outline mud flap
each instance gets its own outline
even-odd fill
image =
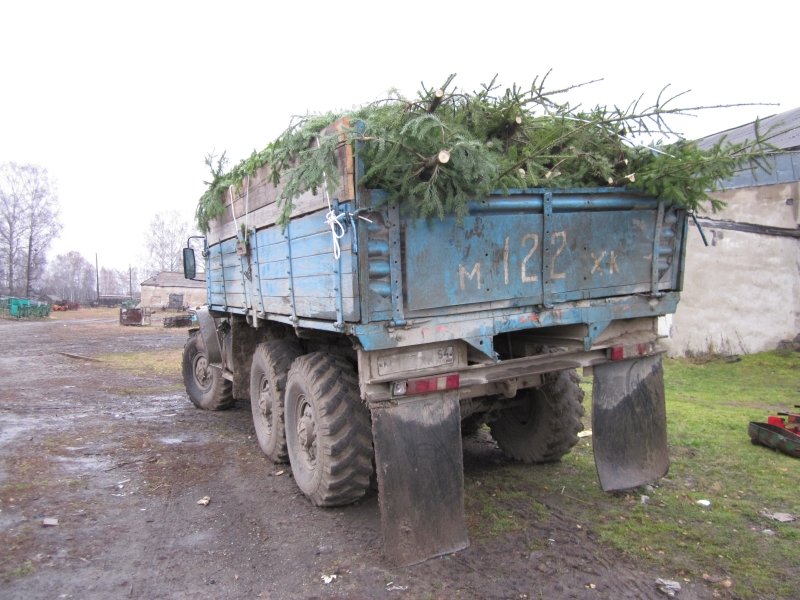
[[[666,433],[666,412],[661,355],[608,363],[593,367],[594,377],[592,401],[592,435],[596,468],[602,489],[606,491],[627,489],[642,485],[664,476],[669,468],[669,460]]]
[[[466,548],[469,544],[464,515],[463,470],[459,401],[456,393],[441,393],[372,407],[372,424],[384,545],[386,558],[400,567],[422,562],[427,559]]]

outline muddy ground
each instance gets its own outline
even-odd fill
[[[274,466],[258,451],[247,401],[229,411],[212,413],[194,409],[182,387],[179,363],[144,375],[122,369],[111,360],[87,360],[116,353],[155,352],[169,362],[183,346],[187,330],[164,329],[156,319],[151,327],[120,327],[113,312],[83,310],[40,321],[0,321],[0,598],[7,599],[313,598],[666,598],[655,588],[656,577],[675,579],[675,574],[648,572],[600,543],[589,525],[578,524],[559,508],[559,495],[532,488],[531,495],[544,510],[530,510],[523,530],[495,533],[480,527],[483,511],[467,498],[471,546],[463,551],[408,568],[394,568],[382,558],[379,513],[375,494],[351,507],[316,509],[296,489],[287,466]],[[465,473],[468,493],[504,458],[488,436],[465,441]],[[682,583],[681,599],[713,597],[703,583]],[[212,499],[206,507],[197,502],[206,495]],[[57,525],[44,526],[45,519],[57,519]]]

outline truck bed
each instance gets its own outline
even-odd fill
[[[674,311],[681,282],[686,217],[682,211],[618,188],[561,190],[538,189],[500,193],[470,203],[468,216],[424,219],[411,217],[379,191],[359,190],[351,201],[331,203],[344,228],[336,259],[325,199],[309,195],[300,202],[290,223],[284,228],[275,224],[276,209],[268,203],[213,227],[209,237],[207,279],[211,309],[285,322],[299,327],[344,332],[356,336],[365,349],[387,348],[455,337],[463,339],[491,357],[493,337],[505,331],[580,323],[590,327],[616,319],[660,315]]]

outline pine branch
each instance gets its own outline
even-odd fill
[[[514,85],[502,90],[496,75],[471,94],[453,87],[454,73],[440,86],[428,89],[423,83],[415,101],[409,101],[394,90],[386,97],[349,112],[296,116],[278,138],[225,173],[226,155],[205,157],[212,178],[196,209],[199,228],[206,230],[210,221],[223,213],[223,192],[266,166],[270,182],[280,189],[281,223],[288,222],[294,200],[307,191],[317,192],[327,183],[330,193],[338,181],[337,152],[343,145],[354,144],[365,167],[358,186],[382,188],[409,211],[420,216],[465,215],[469,199],[481,197],[498,188],[545,186],[591,187],[622,184],[690,209],[708,202],[713,210],[720,205],[707,192],[735,169],[758,164],[772,151],[768,143],[776,132],[761,133],[759,122],[755,123],[755,142],[735,145],[722,141],[712,149],[701,150],[675,133],[670,120],[677,116],[695,116],[698,111],[753,105],[730,104],[684,107],[676,105],[688,92],[672,93],[668,85],[661,89],[653,103],[646,104],[642,95],[622,107],[598,105],[587,110],[552,98],[601,80],[595,80],[548,91],[549,71],[526,87]],[[342,119],[357,125],[326,133],[330,125]],[[642,136],[661,138],[643,147],[637,140]],[[678,137],[676,144],[664,143]]]

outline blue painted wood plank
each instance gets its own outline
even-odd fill
[[[326,298],[332,300],[336,298],[336,279],[334,275],[327,275],[323,276],[299,277],[294,278],[294,289],[295,297],[301,296],[315,298]],[[264,296],[290,296],[289,287],[290,283],[288,279],[272,279],[262,281],[262,291]],[[356,297],[356,280],[352,277],[342,277],[342,297],[351,298]]]
[[[295,277],[312,276],[329,274],[333,265],[329,264],[324,264],[315,256],[293,259],[292,264],[292,272]],[[289,274],[289,261],[285,259],[272,262],[262,262],[259,269],[259,275],[263,280],[270,279],[279,279],[288,278]],[[352,275],[356,269],[356,264],[352,255],[348,253],[342,253],[341,272],[344,275]]]

